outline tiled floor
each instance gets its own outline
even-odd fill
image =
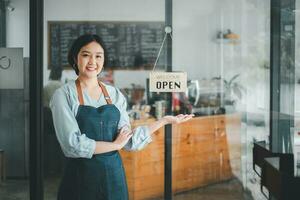
[[[228,181],[211,185],[197,189],[187,192],[176,194],[173,199],[176,200],[221,200],[219,199],[226,200],[251,200],[253,199],[248,192],[244,191],[240,183],[237,179],[233,179]],[[0,183],[0,200],[29,200],[29,190],[28,181],[24,180],[9,180],[4,183]],[[45,200],[56,200],[56,192],[58,184],[58,179],[52,179],[45,182],[45,194]]]
[[[29,199],[29,181],[27,180],[6,180],[5,182],[1,182],[0,185],[0,199],[3,200],[25,200]]]
[[[173,199],[176,200],[251,200],[253,199],[249,193],[249,192],[244,191],[241,184],[240,183],[237,179],[232,179],[232,180],[216,184],[211,185],[204,187],[180,194],[175,195]]]

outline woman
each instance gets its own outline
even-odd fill
[[[53,115],[54,124],[58,140],[65,155],[68,159],[64,175],[58,193],[58,199],[61,200],[124,200],[128,199],[128,194],[125,175],[121,159],[118,150],[123,148],[127,150],[139,150],[151,142],[151,134],[166,124],[173,123],[180,123],[191,119],[192,115],[167,116],[147,126],[141,126],[131,131],[128,116],[126,112],[126,102],[125,98],[117,88],[99,82],[97,78],[103,67],[105,59],[105,50],[102,40],[96,35],[84,35],[75,40],[69,52],[68,61],[75,71],[78,76],[77,81],[68,83],[57,90],[53,96],[50,105]]]

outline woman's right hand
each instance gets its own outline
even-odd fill
[[[133,134],[132,135],[132,130],[131,130],[126,126],[125,126],[121,128],[119,133],[117,137],[114,141],[115,142],[112,142],[118,146],[118,149],[122,149],[127,143],[132,136]]]

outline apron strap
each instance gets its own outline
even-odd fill
[[[75,79],[77,80],[75,81],[78,95],[78,98],[80,105],[84,105],[84,103],[82,91],[80,84],[80,83],[79,79]],[[107,104],[112,104],[112,101],[104,85],[99,81],[98,82],[98,83],[104,95],[105,101],[106,99]]]
[[[81,88],[79,79],[75,79],[77,80],[75,81],[77,90],[78,98],[80,105],[84,105],[84,102],[82,93],[82,89]]]
[[[107,104],[112,104],[112,101],[104,85],[99,81],[98,80],[99,85],[101,88],[104,95],[105,101],[106,99]]]

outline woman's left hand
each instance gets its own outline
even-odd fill
[[[183,115],[185,114],[180,114],[176,116],[168,115],[163,117],[163,121],[164,120],[166,124],[177,124],[188,121],[189,120],[195,115],[193,114],[189,114]]]

